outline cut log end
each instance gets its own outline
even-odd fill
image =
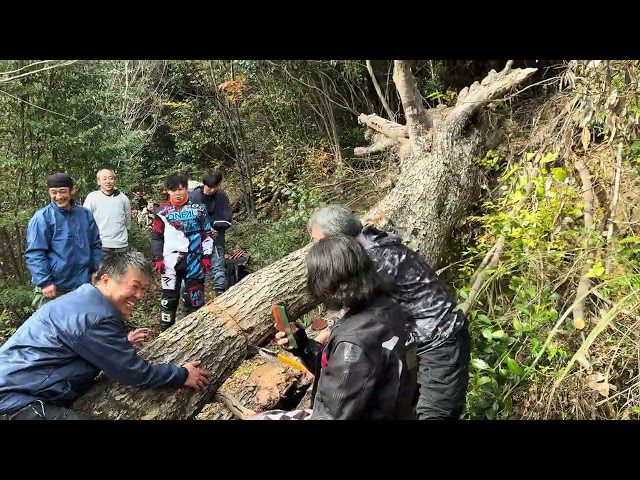
[[[585,326],[585,321],[581,318],[574,318],[573,322],[574,326],[577,330],[583,330]]]

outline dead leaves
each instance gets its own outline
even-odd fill
[[[586,151],[589,145],[591,137],[591,133],[588,127],[584,126],[582,131],[581,138],[582,146],[585,151]]]
[[[610,389],[616,390],[615,386],[608,383],[607,378],[603,374],[599,372],[594,373],[589,375],[587,381],[587,386],[593,390],[597,392],[602,396],[608,398]]]
[[[586,381],[588,388],[598,393],[605,398],[609,397],[610,390],[617,390],[616,386],[609,383],[607,377],[603,374],[599,372],[593,372],[593,367],[583,352],[582,354],[577,355],[576,360],[589,374],[587,377]]]
[[[218,85],[218,89],[225,93],[226,98],[231,102],[234,103],[237,101],[242,99],[249,90],[249,87],[246,85],[244,77],[238,76],[236,79],[223,82]]]

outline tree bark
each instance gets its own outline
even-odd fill
[[[73,406],[81,412],[103,418],[192,419],[206,403],[211,402],[217,389],[245,358],[248,343],[259,344],[274,333],[271,303],[276,302],[286,304],[291,321],[305,314],[315,305],[306,292],[304,257],[309,249],[308,245],[242,280],[223,295],[163,333],[139,353],[154,363],[181,363],[201,359],[201,367],[212,372],[211,383],[201,392],[183,389],[176,391],[153,391],[123,386],[112,380],[102,380]],[[475,158],[483,149],[482,129],[465,127],[484,103],[496,98],[534,73],[535,69],[509,71],[509,64],[499,75],[492,71],[481,84],[474,84],[462,97],[444,120],[438,124],[434,136],[429,128],[431,120],[424,110],[415,83],[406,63],[396,60],[394,78],[400,93],[407,122],[406,128],[411,146],[402,160],[402,172],[393,190],[365,216],[365,220],[405,233],[405,240],[414,248],[422,252],[428,262],[437,267],[444,257],[449,236],[473,198],[475,178]]]

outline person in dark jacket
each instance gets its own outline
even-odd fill
[[[152,389],[189,387],[199,390],[209,381],[209,372],[198,369],[199,361],[186,363],[182,366],[174,364],[152,364],[137,354],[135,343],[141,342],[141,328],[126,335],[124,320],[146,293],[154,270],[140,252],[116,253],[105,259],[97,275],[96,285],[84,284],[74,291],[47,303],[26,320],[0,349],[0,419],[73,420],[89,418],[70,409],[72,402],[85,393],[92,385],[99,372],[126,385]]]
[[[76,189],[72,178],[62,172],[49,176],[46,184],[51,200],[50,204],[36,212],[27,225],[25,261],[30,271],[35,288],[34,306],[39,306],[86,283],[92,281],[102,258],[102,244],[98,227],[91,211],[76,203],[73,199]]]
[[[203,185],[195,188],[189,193],[192,203],[200,203],[206,206],[210,221],[217,234],[214,240],[214,250],[212,255],[211,272],[214,291],[218,295],[225,291],[227,284],[225,268],[225,232],[231,226],[232,214],[228,197],[220,188],[223,175],[219,172],[214,172],[202,178]]]
[[[392,296],[409,314],[418,347],[419,376],[420,390],[416,408],[419,419],[458,419],[463,412],[469,380],[470,341],[466,316],[456,308],[456,301],[447,293],[441,280],[419,254],[402,244],[399,238],[369,226],[362,227],[360,220],[348,209],[339,205],[331,205],[315,210],[309,221],[310,234],[315,241],[335,234],[346,234],[356,238],[365,248],[375,265],[376,271],[395,284],[396,288]]]
[[[354,238],[344,235],[336,235],[319,240],[311,249],[306,258],[308,291],[329,309],[340,309],[341,315],[332,328],[326,346],[307,338],[304,329],[296,324],[295,336],[298,347],[290,350],[301,359],[307,368],[316,375],[317,386],[310,420],[407,420],[415,418],[412,402],[417,386],[415,349],[409,342],[408,315],[388,296],[389,288],[376,273],[372,262],[364,249]],[[288,342],[283,332],[276,334],[279,345],[287,346]]]

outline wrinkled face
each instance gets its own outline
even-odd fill
[[[217,192],[218,188],[219,187],[210,187],[206,185],[203,185],[203,190],[204,194],[211,196],[215,194]]]
[[[97,181],[102,191],[106,193],[111,193],[114,189],[116,185],[116,178],[112,171],[106,170],[102,170],[99,175]]]
[[[115,305],[125,318],[129,317],[133,309],[138,302],[142,300],[150,285],[150,279],[135,269],[128,269],[126,273],[120,281],[105,274],[101,277],[98,283],[98,287],[107,298]]]
[[[314,242],[315,242],[325,237],[324,233],[316,223],[312,223],[311,234],[311,236]]]
[[[185,199],[187,196],[187,187],[185,186],[181,186],[174,190],[166,190],[169,195],[170,199],[172,203],[182,203]]]
[[[63,208],[69,208],[71,200],[76,191],[75,187],[70,188],[66,187],[59,187],[55,188],[49,188],[49,194],[51,199],[58,207]]]

